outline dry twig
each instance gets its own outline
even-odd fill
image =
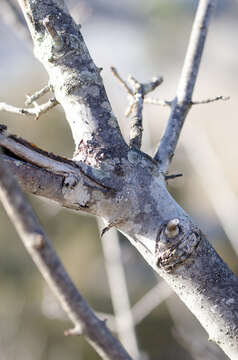
[[[186,117],[191,105],[193,91],[197,77],[206,37],[207,35],[208,27],[214,5],[214,0],[204,0],[199,2],[197,11],[186,55],[177,91],[177,97],[173,100],[171,112],[166,128],[154,158],[160,164],[160,168],[162,172],[166,173],[170,164],[172,158]]]
[[[159,77],[153,78],[151,82],[143,84],[144,83],[140,83],[131,75],[128,76],[128,84],[122,79],[117,70],[113,67],[110,67],[114,75],[120,82],[123,85],[127,92],[129,97],[129,106],[125,113],[127,117],[131,115],[130,128],[130,147],[134,148],[139,150],[141,148],[143,127],[142,124],[143,116],[142,118],[143,105],[145,96],[152,91],[157,87],[163,82],[163,78]]]
[[[2,102],[1,104],[0,102],[0,111],[4,111],[13,113],[21,115],[32,116],[34,116],[36,120],[38,120],[40,116],[48,111],[54,107],[58,104],[58,102],[55,98],[51,98],[44,104],[39,105],[37,104],[32,108],[19,108]]]

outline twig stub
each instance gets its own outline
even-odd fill
[[[163,82],[163,78],[161,76],[153,78],[151,82],[147,83],[141,83],[138,81],[131,75],[128,76],[128,82],[124,81],[119,74],[115,67],[110,67],[114,75],[120,82],[126,90],[129,96],[129,105],[126,111],[126,115],[127,117],[131,115],[130,126],[130,147],[136,149],[140,150],[142,141],[142,137],[143,127],[142,122],[143,118],[142,116],[144,101],[145,96],[152,91],[157,87]]]
[[[165,234],[166,234],[168,238],[175,238],[179,233],[179,226],[178,228],[179,223],[179,219],[173,219],[169,221],[165,229]]]

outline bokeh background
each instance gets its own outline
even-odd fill
[[[238,164],[237,138],[238,130],[237,108],[238,48],[237,44],[238,24],[238,1],[218,0],[210,28],[193,100],[201,100],[219,95],[230,96],[230,100],[194,106],[187,118],[170,173],[182,172],[184,176],[169,182],[170,191],[177,200],[194,218],[208,236],[214,247],[237,275],[238,273],[237,253],[238,249]],[[125,79],[130,72],[140,81],[147,81],[155,75],[163,75],[164,84],[154,93],[152,97],[170,100],[175,96],[197,1],[167,0],[121,0],[117,2],[106,0],[70,0],[68,4],[75,19],[82,24],[82,32],[95,63],[104,69],[102,73],[106,88],[124,135],[128,139],[128,120],[124,115],[127,104],[127,94],[110,72],[110,66],[114,65]],[[63,331],[72,325],[66,320],[53,296],[26,252],[1,206],[0,208],[0,359],[7,360],[95,360],[100,358],[82,338],[64,337]],[[226,359],[225,355],[214,345],[208,342],[206,334],[197,321],[175,295],[171,293],[125,238],[119,235],[120,256],[124,269],[131,307],[144,298],[144,317],[135,328],[138,350],[142,358],[151,360],[190,359]],[[114,314],[103,252],[96,219],[63,209],[49,201],[28,196],[44,228],[80,291],[95,311],[106,314]],[[47,75],[42,66],[32,55],[32,46],[22,31],[17,30],[11,15],[4,6],[5,0],[0,0],[0,6],[0,100],[18,106],[23,106],[26,94],[30,94],[44,86],[48,82]],[[73,141],[62,110],[58,108],[36,120],[1,112],[1,122],[7,125],[10,132],[20,135],[49,151],[71,157],[73,152]],[[147,104],[144,109],[144,126],[143,151],[153,155],[169,114],[169,109]],[[150,292],[159,282],[161,286],[159,291]],[[100,315],[107,320],[110,327],[110,315]],[[119,287],[118,296],[122,296]],[[115,289],[119,284],[115,281]]]

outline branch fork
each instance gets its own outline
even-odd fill
[[[114,75],[120,82],[123,85],[127,92],[129,97],[129,106],[125,113],[127,117],[131,116],[130,127],[130,141],[129,143],[130,147],[135,149],[140,150],[142,141],[142,137],[143,127],[142,122],[143,118],[142,115],[143,109],[144,99],[147,94],[151,92],[159,86],[163,81],[163,77],[157,77],[153,78],[151,82],[143,84],[139,82],[131,75],[128,76],[128,82],[125,82],[121,77],[115,67],[110,67]]]

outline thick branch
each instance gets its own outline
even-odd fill
[[[174,153],[185,119],[190,108],[190,105],[192,98],[193,91],[198,73],[199,68],[207,33],[212,11],[215,1],[213,0],[200,0],[197,11],[188,47],[182,72],[177,91],[177,95],[172,104],[172,109],[164,134],[160,142],[160,144],[154,158],[159,162],[161,171],[165,173],[167,172],[169,165]]]
[[[75,159],[86,161],[97,166],[99,162],[106,158],[118,158],[118,154],[124,155],[127,147],[123,139],[116,119],[113,113],[107,97],[100,73],[101,69],[97,68],[93,62],[80,32],[80,28],[69,15],[63,5],[58,2],[52,0],[48,1],[36,0],[18,0],[21,6],[31,32],[34,43],[35,53],[38,59],[43,63],[50,77],[50,84],[54,91],[57,101],[62,105],[71,128],[76,147],[75,154]]]
[[[98,198],[105,199],[112,196],[115,191],[116,187],[121,188],[120,179],[116,180],[112,174],[104,171],[93,169],[84,164],[76,163],[71,160],[47,152],[41,149],[21,138],[7,134],[5,125],[0,128],[0,146],[6,156],[4,158],[10,165],[14,172],[18,177],[24,189],[34,194],[46,197],[59,202],[62,206],[77,210],[82,210],[96,214],[100,209],[99,203],[97,203]]]
[[[20,190],[16,181],[4,163],[1,157],[0,162],[0,198],[6,211],[16,228],[27,250],[33,259],[41,273],[59,300],[61,305],[75,326],[75,333],[83,333],[100,355],[105,359],[116,359],[127,360],[131,359],[130,357],[113,336],[107,328],[104,321],[99,320],[77,290],[69,277],[37,220],[30,205],[26,200]]]

